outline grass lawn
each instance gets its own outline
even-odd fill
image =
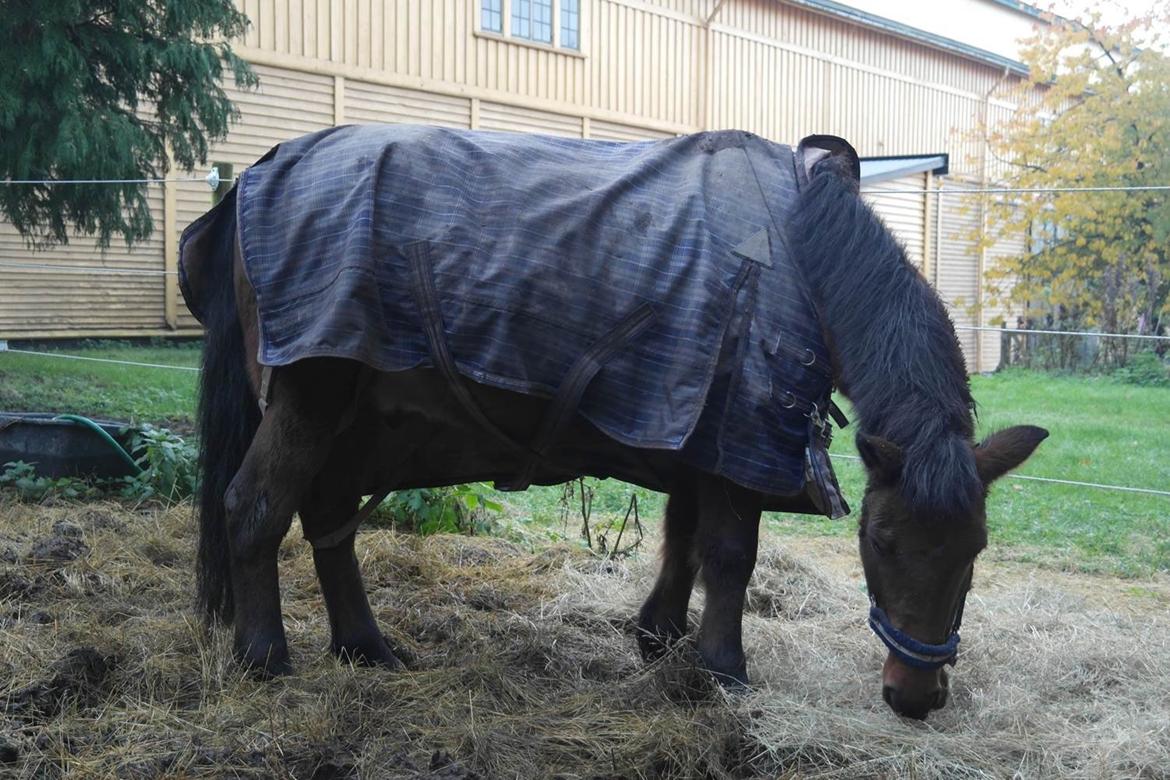
[[[1105,377],[1057,377],[1023,370],[971,378],[977,404],[979,436],[1018,423],[1044,426],[1052,434],[1018,473],[1060,479],[1170,491],[1170,389],[1123,384]],[[1066,567],[1128,575],[1170,570],[1170,497],[1017,480],[1008,476],[994,485],[988,505],[988,518],[993,554]],[[852,535],[864,482],[861,463],[837,457],[835,467],[855,514],[838,521],[790,515],[773,518],[776,526],[794,534]],[[851,428],[838,435],[831,450],[836,454],[855,455]]]
[[[1170,389],[1127,385],[1105,378],[1058,377],[1026,372],[1008,372],[972,380],[981,434],[1016,423],[1041,424],[1053,433],[1022,470],[1023,474],[1170,491]],[[1170,498],[1006,479],[995,486],[989,506],[992,554],[1040,562],[1046,565],[1133,575],[1170,570]],[[0,409],[73,412],[133,421],[149,421],[189,431],[194,410],[196,373],[192,372],[98,364],[0,352]],[[198,344],[134,346],[106,342],[58,348],[68,354],[184,366],[199,365]],[[539,525],[560,524],[562,488],[554,487],[501,496],[511,509]],[[813,517],[775,515],[768,520],[775,529],[795,535],[846,535],[855,532],[855,515],[836,521]],[[611,480],[600,483],[595,500],[595,512],[610,515],[624,511],[631,487]],[[834,461],[846,495],[857,512],[863,485],[861,464],[840,457]],[[663,497],[639,489],[642,516],[653,519],[662,513]],[[852,427],[839,433],[832,449],[836,454],[853,455]],[[579,522],[575,503],[567,521],[571,534]]]
[[[72,413],[129,422],[148,422],[186,432],[191,430],[195,406],[197,373],[190,371],[127,366],[0,352],[0,410]],[[48,345],[12,346],[16,348],[95,358],[197,368],[201,359],[200,342],[170,342],[159,340],[148,345],[113,342],[85,342],[60,346]]]

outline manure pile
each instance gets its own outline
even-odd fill
[[[630,620],[654,576],[655,555],[608,563],[568,544],[531,552],[503,540],[457,537],[415,538],[378,530],[361,535],[358,547],[374,611],[411,670],[398,674],[343,666],[327,653],[328,629],[308,549],[293,530],[281,553],[284,611],[296,675],[265,684],[244,678],[230,660],[226,631],[208,634],[191,611],[193,530],[190,508],[133,510],[116,504],[34,506],[0,502],[0,776],[393,778],[890,777],[1165,777],[1170,772],[1170,582],[1132,581],[1033,571],[1020,564],[983,562],[969,603],[950,705],[924,724],[899,720],[880,702],[881,647],[864,626],[866,599],[849,540],[764,540],[744,625],[754,692],[731,698],[712,688],[681,653],[647,669],[638,658]]]

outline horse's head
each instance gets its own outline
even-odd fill
[[[868,484],[863,501],[859,531],[860,552],[871,600],[870,625],[890,650],[883,669],[883,698],[898,714],[921,719],[947,702],[948,682],[943,666],[954,663],[959,639],[958,630],[975,560],[987,542],[984,501],[988,485],[1023,462],[1049,433],[1035,426],[1018,426],[995,433],[976,447],[964,442],[983,488],[975,501],[956,501],[963,509],[918,509],[905,497],[905,454],[899,446],[879,437],[859,433],[857,446],[868,473]]]

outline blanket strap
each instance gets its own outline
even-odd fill
[[[447,347],[434,281],[429,262],[429,247],[422,241],[406,247],[415,275],[416,298],[434,364],[444,375],[460,403],[477,423],[508,446],[527,453],[524,463],[516,477],[507,484],[496,484],[501,490],[524,490],[530,485],[533,473],[549,448],[556,442],[575,413],[582,395],[593,378],[609,359],[651,324],[656,314],[650,304],[643,304],[622,320],[584,353],[574,364],[561,383],[542,419],[540,427],[531,445],[520,444],[488,419],[469,392]],[[315,549],[322,550],[334,548],[357,530],[390,493],[392,489],[385,489],[370,497],[356,514],[342,526],[327,534],[309,540]]]
[[[360,509],[342,526],[327,534],[309,539],[305,537],[314,549],[325,550],[336,548],[339,544],[358,529],[372,513],[388,496],[392,490],[387,488],[370,497]]]
[[[517,475],[507,483],[496,482],[497,489],[508,491],[524,491],[530,486],[534,472],[551,447],[561,437],[576,411],[586,388],[605,363],[652,323],[655,313],[650,304],[642,304],[593,344],[572,366],[561,382],[542,418],[540,427],[532,443],[530,452]]]
[[[487,417],[471,395],[450,353],[444,334],[444,327],[429,255],[430,247],[424,240],[408,244],[404,249],[411,263],[415,278],[415,296],[432,360],[435,366],[444,376],[462,407],[483,429],[510,448],[527,453],[530,447],[519,442],[502,430]]]

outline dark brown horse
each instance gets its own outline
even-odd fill
[[[755,563],[761,510],[770,506],[760,493],[689,465],[669,449],[640,449],[619,443],[577,415],[559,431],[560,457],[536,464],[507,443],[536,439],[551,400],[473,382],[457,382],[434,367],[379,373],[352,359],[310,358],[267,370],[257,360],[261,336],[256,293],[248,280],[233,222],[231,230],[193,239],[192,253],[208,260],[184,265],[184,291],[207,328],[200,412],[203,478],[200,510],[199,597],[207,616],[234,624],[234,649],[243,663],[268,675],[290,671],[278,586],[277,549],[297,512],[313,547],[336,655],[367,663],[400,667],[373,618],[354,552],[354,519],[362,496],[377,492],[394,473],[394,487],[419,487],[528,473],[525,482],[554,483],[586,473],[623,476],[668,493],[662,570],[637,619],[643,657],[654,658],[688,632],[688,605],[695,582],[701,579],[707,598],[695,640],[703,666],[728,685],[748,683],[741,630],[745,591]],[[832,358],[833,380],[861,417],[857,444],[869,476],[859,527],[860,552],[874,605],[870,622],[891,651],[883,672],[884,698],[899,713],[920,718],[946,702],[947,684],[942,665],[954,661],[958,622],[976,557],[987,543],[984,507],[988,484],[1028,458],[1047,432],[1030,426],[1007,429],[976,445],[965,364],[945,307],[857,192],[852,151],[837,150],[813,162],[783,237],[801,267]]]

